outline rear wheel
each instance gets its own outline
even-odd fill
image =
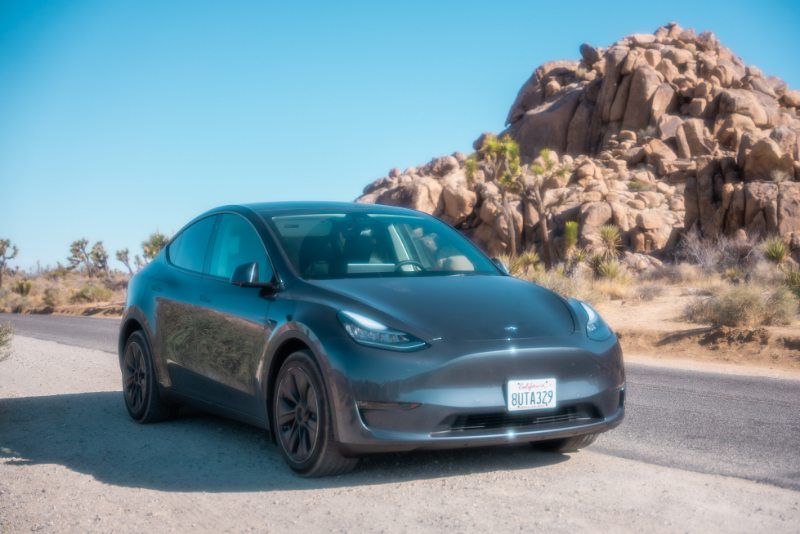
[[[340,452],[333,436],[331,405],[327,397],[322,378],[316,364],[306,351],[298,351],[291,355],[284,363],[278,373],[274,389],[272,407],[272,419],[274,431],[278,444],[284,458],[292,470],[303,476],[314,477],[339,474],[352,470],[359,459],[345,457]]]
[[[586,434],[584,435],[576,436],[554,440],[539,441],[531,443],[535,448],[552,452],[573,452],[591,445],[597,438],[599,434]]]
[[[132,419],[140,423],[150,423],[164,420],[174,416],[177,409],[164,401],[161,397],[154,371],[153,362],[146,339],[141,331],[137,331],[129,336],[124,349],[122,365],[123,394],[127,410]]]

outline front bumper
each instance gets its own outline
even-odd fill
[[[429,348],[413,353],[394,353],[343,342],[329,353],[333,378],[331,388],[337,438],[343,451],[352,454],[493,445],[562,438],[606,431],[620,424],[624,416],[625,379],[620,346],[614,337],[600,344],[576,335],[566,339],[518,341],[435,343]],[[556,377],[558,382],[557,405],[555,409],[508,413],[506,409],[506,385],[509,379]]]

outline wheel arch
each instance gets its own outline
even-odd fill
[[[142,331],[146,339],[148,337],[144,327],[136,317],[128,317],[123,322],[120,328],[120,331],[118,339],[118,354],[121,358],[124,351],[126,342],[133,333],[137,331]]]

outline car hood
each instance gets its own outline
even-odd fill
[[[373,317],[397,328],[396,320],[411,327],[410,333],[430,340],[435,338],[468,340],[521,339],[567,336],[575,330],[573,317],[564,300],[551,291],[534,284],[506,276],[478,275],[446,276],[315,280],[310,283],[364,304],[389,317]]]

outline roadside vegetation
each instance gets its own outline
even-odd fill
[[[680,319],[699,324],[747,328],[788,325],[797,319],[800,312],[800,267],[791,259],[788,248],[780,239],[772,237],[762,240],[744,240],[725,237],[706,240],[694,232],[687,233],[682,239],[675,259],[670,262],[657,262],[640,270],[635,265],[637,258],[622,251],[619,229],[611,225],[600,227],[598,243],[590,249],[579,248],[577,242],[578,222],[571,222],[566,225],[561,261],[547,270],[534,250],[502,258],[512,275],[538,283],[565,296],[583,299],[601,308],[611,301],[642,303],[676,294],[692,296]]]
[[[28,271],[9,267],[7,262],[17,256],[19,248],[9,240],[0,238],[0,312],[19,313],[109,314],[113,315],[121,313],[129,278],[153,259],[166,244],[169,237],[159,232],[153,232],[142,244],[142,252],[131,257],[128,248],[116,251],[115,256],[126,270],[112,269],[109,264],[109,253],[101,240],[93,243],[84,238],[73,241],[68,247],[64,263]]]

